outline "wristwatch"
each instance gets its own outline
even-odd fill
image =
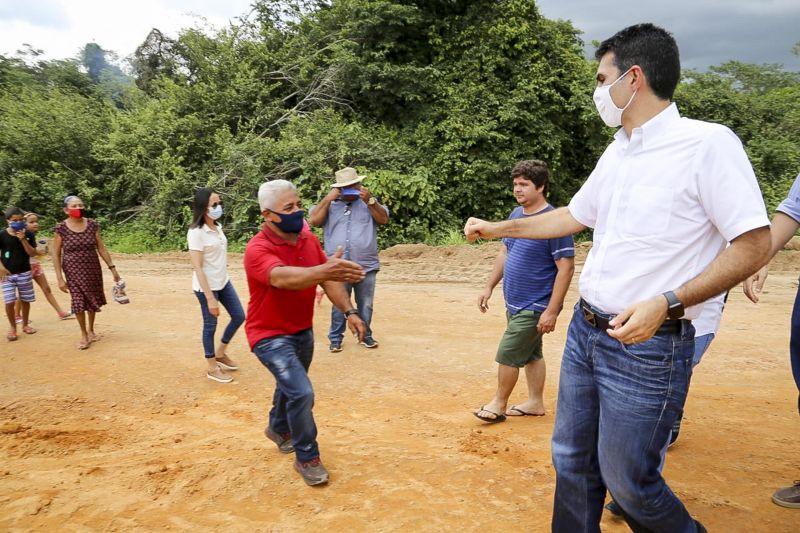
[[[677,297],[673,291],[668,291],[662,294],[666,298],[668,305],[668,319],[679,319],[684,316],[684,308],[683,304]]]
[[[367,205],[370,206],[375,205],[377,202],[376,198],[373,196],[372,198],[371,196],[367,202]]]
[[[349,318],[352,315],[356,315],[360,316],[359,312],[356,308],[352,308],[344,312],[344,314],[345,318]]]

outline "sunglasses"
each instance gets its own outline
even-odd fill
[[[212,203],[210,207],[212,208],[216,208],[218,206],[222,206],[224,202],[220,201],[218,202]]]

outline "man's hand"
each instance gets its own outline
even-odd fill
[[[342,259],[343,253],[343,248],[339,245],[336,251],[321,268],[323,272],[325,280],[342,282],[347,283],[358,283],[365,277],[365,273],[362,267],[358,264],[354,262]]]
[[[494,225],[496,224],[472,217],[467,220],[464,229],[464,233],[468,241],[472,242],[479,238],[490,239],[496,236],[493,232]]]
[[[363,342],[366,335],[366,325],[358,314],[353,314],[346,318],[348,327],[353,334],[357,337],[359,342]]]
[[[556,325],[557,319],[559,312],[551,309],[547,308],[542,313],[537,324],[537,331],[541,334],[546,334],[554,331]]]
[[[25,230],[14,231],[14,236],[15,236],[21,241],[25,240]]]
[[[325,199],[330,202],[332,202],[338,199],[341,195],[341,188],[337,187],[333,187],[330,192],[326,195]]]
[[[4,281],[6,277],[10,275],[10,271],[8,271],[1,263],[0,266],[0,281]]]
[[[367,188],[362,185],[360,188],[359,196],[362,201],[366,203],[372,195],[371,194]]]
[[[478,305],[479,309],[482,313],[486,313],[489,307],[488,302],[492,295],[493,289],[486,287],[480,294],[478,300]]]
[[[607,330],[608,334],[626,344],[640,343],[649,340],[667,318],[668,308],[667,300],[662,294],[652,299],[637,303],[625,310],[609,322],[612,328]]]
[[[763,289],[763,287],[768,275],[768,266],[765,265],[755,274],[745,279],[742,284],[744,294],[754,303],[758,303],[759,299],[759,296]]]

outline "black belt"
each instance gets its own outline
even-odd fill
[[[609,323],[616,315],[606,315],[595,311],[590,304],[581,298],[579,304],[584,318],[588,324],[595,328],[602,330],[612,329]],[[690,323],[690,321],[681,319],[665,320],[654,335],[662,335],[679,333],[684,323]]]

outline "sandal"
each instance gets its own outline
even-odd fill
[[[91,342],[87,340],[88,341],[81,341],[77,346],[79,350],[85,350],[89,348],[91,343]]]
[[[23,332],[30,335],[30,334],[34,334],[38,331],[32,327],[28,325],[29,326],[24,326],[22,329]]]
[[[9,330],[6,337],[8,341],[16,341],[18,338],[16,331],[17,330]]]

